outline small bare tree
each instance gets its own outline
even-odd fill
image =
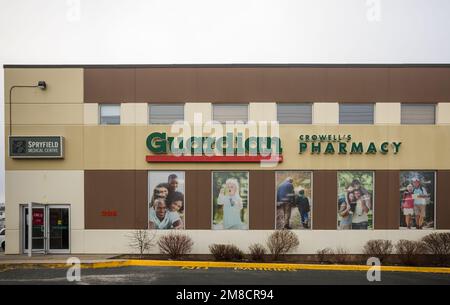
[[[135,250],[137,250],[140,256],[140,258],[142,258],[144,254],[149,252],[151,248],[155,246],[155,244],[154,240],[156,235],[154,231],[139,229],[140,230],[135,230],[133,233],[129,234],[129,240],[130,238],[129,246]]]
[[[289,252],[295,249],[299,246],[299,241],[296,235],[292,231],[286,230],[277,230],[271,234],[268,238],[266,243],[268,248],[270,252],[273,256],[273,260],[278,260],[280,256]]]

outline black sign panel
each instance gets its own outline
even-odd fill
[[[11,158],[63,158],[63,140],[64,140],[62,136],[9,136],[9,154]]]

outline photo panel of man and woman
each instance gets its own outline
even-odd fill
[[[248,190],[249,182],[249,173],[245,171],[216,171],[212,173],[212,197],[213,205],[212,228],[219,230],[232,230],[249,229],[249,216],[248,212],[249,202],[249,194]]]
[[[148,174],[148,225],[149,229],[185,229],[184,222],[185,199],[184,195],[185,191],[185,179],[184,172],[160,171],[150,171]]]
[[[338,173],[338,178],[337,219],[337,226],[339,230],[364,230],[373,229],[373,211],[374,177],[374,173],[370,171],[342,171]]]
[[[400,229],[434,229],[435,203],[434,197],[435,189],[435,172],[431,171],[404,171],[400,173]]]
[[[276,173],[276,229],[311,229],[312,209],[312,173],[307,171],[281,171]]]

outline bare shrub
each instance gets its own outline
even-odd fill
[[[220,261],[227,260],[227,255],[226,251],[227,245],[223,244],[213,244],[209,246],[210,253],[212,254],[215,260]]]
[[[416,265],[418,264],[417,260],[417,256],[422,253],[424,249],[423,244],[423,243],[419,241],[403,240],[399,240],[396,244],[395,249],[396,247],[396,254],[398,254],[401,262],[406,265]]]
[[[337,247],[334,253],[334,262],[338,264],[345,264],[349,262],[349,253],[345,248],[341,247]]]
[[[191,252],[193,244],[192,240],[187,234],[170,232],[172,233],[161,236],[158,241],[158,245],[161,253],[166,254],[172,259],[176,259],[186,255]]]
[[[442,233],[432,233],[422,238],[422,241],[424,249],[427,254],[435,255],[437,259],[439,264],[444,265],[449,263],[450,255],[450,233],[444,232]]]
[[[234,245],[220,244],[213,244],[209,246],[209,249],[215,260],[220,261],[241,260],[244,258],[244,253],[238,247]]]
[[[227,252],[229,260],[237,260],[239,261],[244,259],[244,252],[234,245],[228,245],[227,250]]]
[[[368,257],[375,257],[379,259],[382,264],[388,256],[392,254],[393,249],[393,245],[391,241],[387,240],[378,239],[376,240],[368,240],[364,246],[363,253]]]
[[[132,232],[134,233],[129,234],[128,237],[130,239],[129,246],[138,252],[140,256],[140,258],[142,258],[144,254],[149,252],[151,248],[155,246],[155,241],[154,243],[155,235],[156,235],[154,231],[144,230],[136,230]]]
[[[258,243],[254,244],[252,244],[249,248],[249,249],[251,260],[256,261],[264,261],[264,255],[266,254],[266,250],[264,246]]]
[[[330,262],[330,258],[334,253],[333,249],[332,249],[328,247],[326,248],[317,250],[316,252],[317,258],[320,263],[328,263]]]
[[[278,260],[281,255],[286,254],[291,251],[296,249],[299,245],[299,241],[296,235],[292,231],[286,230],[277,230],[271,234],[268,238],[267,243],[266,243],[269,250],[272,255],[274,260]]]

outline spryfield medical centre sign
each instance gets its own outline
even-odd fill
[[[64,158],[64,138],[61,136],[9,136],[9,154],[11,158],[52,158],[57,159]]]

